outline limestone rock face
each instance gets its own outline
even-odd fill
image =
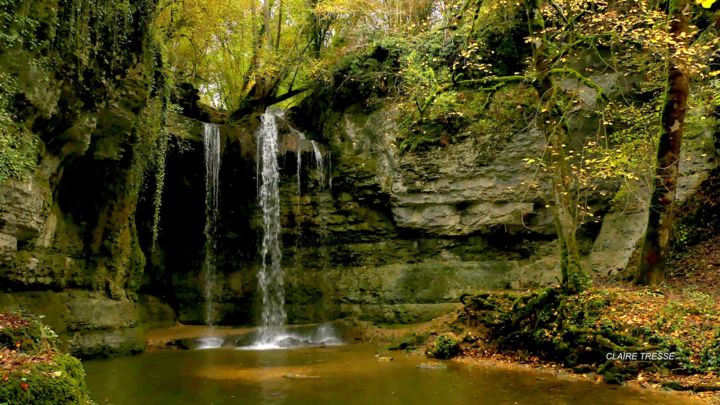
[[[677,193],[676,198],[678,203],[682,204],[700,188],[702,182],[706,180],[710,174],[718,165],[718,156],[715,150],[713,143],[716,136],[711,130],[708,130],[696,135],[696,138],[684,143],[681,152],[679,167],[679,178],[677,186]]]
[[[543,140],[537,132],[520,133],[489,157],[470,141],[424,152],[400,154],[395,150],[397,113],[390,106],[370,113],[354,108],[327,117],[322,137],[308,132],[302,137],[286,126],[303,117],[290,117],[280,124],[281,217],[287,312],[292,323],[313,322],[347,316],[376,321],[406,323],[425,321],[455,308],[462,294],[480,290],[552,285],[558,281],[559,271],[552,222],[545,207],[545,190],[526,185],[534,176],[526,170],[523,158],[538,152]],[[262,225],[256,197],[254,134],[258,117],[250,117],[240,125],[220,126],[222,142],[217,270],[215,317],[221,324],[257,323],[260,304],[256,295]],[[186,120],[173,126],[175,138],[168,160],[168,193],[177,197],[162,210],[163,225],[159,241],[165,260],[151,264],[147,288],[159,295],[165,290],[176,305],[180,322],[202,323],[204,299],[201,271],[204,252],[204,180],[200,168],[204,166],[198,125]],[[319,168],[311,141],[323,155],[324,166]]]
[[[603,217],[602,227],[593,245],[590,257],[590,263],[592,271],[607,276],[623,272],[629,276],[639,263],[643,240],[647,226],[650,191],[645,184],[638,184],[621,207]],[[707,131],[696,135],[695,139],[685,142],[681,151],[677,189],[676,204],[681,206],[700,189],[703,182],[718,165],[717,158],[712,146],[713,134]],[[652,178],[653,174],[648,174],[648,179]]]
[[[80,358],[106,357],[141,352],[145,349],[144,330],[140,325],[140,313],[146,311],[142,305],[126,300],[114,300],[101,293],[70,289],[59,292],[49,291],[31,291],[0,294],[0,307],[7,311],[26,311],[43,317],[43,321],[49,325],[61,336],[63,349]]]
[[[488,230],[493,226],[503,225],[522,227],[526,218],[534,211],[534,202],[540,202],[544,197],[542,193],[529,188],[528,184],[533,180],[532,175],[524,165],[523,158],[541,153],[543,142],[541,134],[531,131],[516,136],[497,153],[491,162],[478,162],[480,153],[471,140],[451,145],[439,150],[404,156],[400,162],[401,175],[393,185],[393,211],[399,226],[426,230],[443,235],[462,235]]]
[[[10,132],[16,131],[34,139],[37,144],[35,169],[23,179],[4,181],[0,189],[0,310],[24,310],[45,315],[66,346],[83,358],[136,352],[144,348],[137,296],[145,265],[145,255],[141,247],[137,213],[145,173],[152,162],[151,147],[156,136],[150,126],[152,114],[159,116],[159,104],[154,103],[155,68],[147,30],[156,6],[154,2],[135,3],[119,9],[110,3],[100,4],[81,0],[70,7],[54,0],[21,4],[16,2],[7,5],[5,12],[24,16],[35,29],[18,32],[22,36],[34,36],[0,48],[0,78],[12,81],[11,108],[15,119]],[[122,46],[106,46],[105,39],[117,37],[116,14],[122,12],[134,16],[123,27]],[[9,23],[11,37],[16,27]]]
[[[605,276],[613,275],[623,271],[627,268],[636,252],[640,249],[647,225],[648,215],[647,210],[633,213],[616,212],[608,214],[604,217],[601,230],[593,245],[591,256],[591,270]]]
[[[361,187],[380,189],[389,196],[393,217],[399,227],[445,236],[468,235],[500,225],[518,228],[533,226],[538,230],[539,221],[531,223],[528,218],[535,210],[536,203],[542,202],[546,193],[542,188],[531,188],[530,183],[539,179],[525,166],[523,158],[541,155],[544,143],[542,135],[533,129],[516,135],[493,154],[491,159],[487,159],[484,152],[472,138],[437,149],[413,153],[398,154],[395,145],[397,112],[390,108],[369,114],[346,112],[328,136],[339,163],[334,172],[335,184],[357,184]],[[358,182],[360,175],[365,179]]]

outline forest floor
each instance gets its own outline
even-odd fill
[[[651,361],[629,367],[627,362],[614,362],[622,368],[624,384],[632,386],[654,389],[671,389],[680,391],[686,395],[720,405],[720,236],[692,247],[674,259],[667,283],[658,287],[639,287],[626,282],[595,279],[593,289],[563,303],[572,310],[586,307],[577,303],[588,304],[600,298],[608,303],[591,317],[598,331],[607,326],[621,334],[638,337],[644,342],[660,342],[659,347],[649,351],[676,352],[683,360],[678,368],[658,366]],[[461,333],[475,333],[478,339],[463,343],[463,361],[467,361],[511,367],[519,365],[565,373],[575,373],[579,378],[605,382],[601,365],[605,360],[600,358],[596,364],[582,364],[571,367],[558,355],[552,356],[552,350],[541,353],[535,350],[509,349],[498,344],[499,338],[479,322]],[[470,315],[477,318],[483,311]],[[644,351],[638,348],[626,351]]]
[[[60,403],[85,404],[89,403],[82,365],[78,359],[59,352],[56,345],[57,337],[51,329],[43,324],[39,318],[6,313],[0,313],[0,404],[53,404]]]
[[[0,313],[0,378],[3,382],[7,382],[11,374],[18,373],[27,373],[29,368],[37,364],[51,364],[56,351],[51,346],[44,346],[37,349],[32,337],[26,331],[32,329],[30,321],[15,314],[4,313]],[[27,388],[27,384],[21,383],[23,390]]]

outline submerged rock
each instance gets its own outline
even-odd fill
[[[315,375],[309,375],[297,373],[287,373],[282,376],[287,379],[298,380],[316,379],[320,378],[319,376]]]
[[[441,362],[432,361],[430,362],[424,362],[418,365],[417,368],[425,370],[444,370],[448,369],[446,364]]]

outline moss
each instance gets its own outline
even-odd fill
[[[460,354],[461,350],[459,340],[452,335],[448,334],[438,336],[432,347],[428,350],[427,354],[432,357],[439,359],[450,359]]]
[[[415,349],[422,344],[427,341],[428,335],[422,333],[418,334],[413,332],[393,341],[385,347],[388,350],[403,350],[410,351]]]
[[[90,403],[84,378],[85,374],[80,361],[76,358],[56,351],[57,337],[53,331],[41,322],[39,318],[26,315],[0,314],[0,343],[3,360],[0,372],[4,377],[0,380],[0,402],[16,405],[24,404],[41,405],[70,404],[86,404]]]
[[[7,373],[7,380],[0,381],[0,399],[14,405],[26,404],[39,405],[76,404],[88,404],[89,400],[84,378],[85,374],[80,361],[74,357],[64,354],[55,354],[50,361],[41,363],[32,363],[16,372]]]

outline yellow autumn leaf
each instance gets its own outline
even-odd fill
[[[712,7],[716,0],[696,0],[696,4],[699,4],[704,8],[708,9]]]

